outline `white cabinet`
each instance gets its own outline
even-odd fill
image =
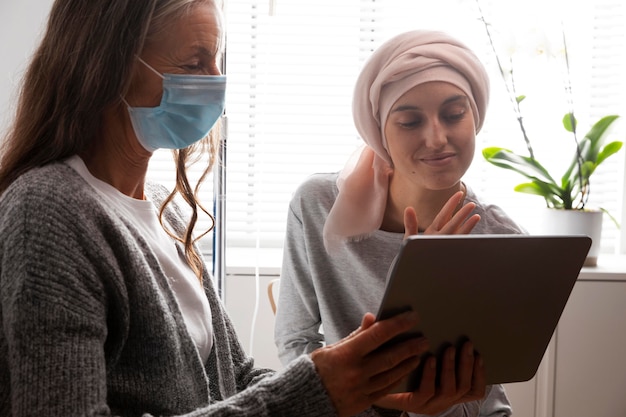
[[[583,268],[561,318],[555,334],[536,376],[528,382],[504,385],[514,409],[514,417],[626,417],[626,337],[626,267],[617,264],[618,260],[600,258],[600,266],[593,268]]]
[[[536,377],[527,382],[508,384],[504,385],[507,395],[512,405],[514,413],[513,417],[535,417],[536,403],[536,391],[537,379]]]
[[[554,417],[573,417],[580,416],[607,417],[626,416],[626,281],[583,281],[577,283],[557,329],[556,346],[556,362],[554,400]]]

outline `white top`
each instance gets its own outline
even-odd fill
[[[201,283],[186,261],[179,253],[176,247],[174,239],[167,234],[159,222],[157,208],[150,200],[140,200],[127,196],[109,184],[94,177],[88,170],[81,158],[75,155],[64,162],[74,169],[99,193],[109,201],[111,205],[133,223],[139,230],[154,252],[164,272],[170,279],[170,285],[175,295],[190,336],[195,343],[202,360],[206,362],[211,351],[213,343],[213,333],[211,311]]]

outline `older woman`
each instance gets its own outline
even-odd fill
[[[219,6],[210,0],[56,0],[45,33],[26,74],[14,122],[0,155],[0,390],[0,416],[137,416],[141,415],[246,416],[289,416],[352,415],[381,399],[416,366],[427,345],[421,338],[380,350],[380,345],[417,324],[416,316],[408,314],[376,324],[371,313],[364,316],[360,328],[342,342],[298,359],[280,373],[254,368],[252,359],[247,357],[214,290],[209,273],[194,242],[195,214],[200,207],[184,171],[195,150],[208,146],[212,161],[215,134],[204,140],[223,112],[226,79],[218,69],[224,34]],[[177,185],[172,194],[145,180],[149,159],[157,148],[176,149]],[[187,222],[171,199],[180,192],[194,214]]]
[[[420,233],[444,234],[461,233],[523,233],[521,229],[499,208],[481,201],[462,178],[473,160],[476,135],[484,123],[489,95],[488,76],[479,59],[464,44],[444,33],[428,31],[411,31],[394,37],[380,46],[366,63],[356,82],[353,99],[354,122],[366,146],[339,173],[314,175],[299,187],[290,204],[275,332],[275,338],[282,361],[287,364],[303,353],[314,351],[325,343],[333,343],[348,334],[359,321],[363,312],[377,310],[382,299],[387,272],[406,235]],[[487,396],[471,402],[450,383],[446,400],[436,395],[421,400],[422,411],[406,405],[399,409],[432,413],[444,410],[445,416],[510,415],[511,409],[501,386],[487,387]],[[398,394],[409,402],[419,393]],[[451,350],[446,357],[453,365],[455,352]],[[391,407],[390,403],[382,401],[378,405]],[[446,394],[444,385],[438,394]]]

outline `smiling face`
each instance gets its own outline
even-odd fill
[[[213,3],[204,2],[195,5],[191,11],[160,30],[147,41],[141,56],[143,60],[160,74],[220,75],[219,62],[221,42],[223,32],[221,12]],[[144,107],[154,107],[159,105],[163,91],[161,78],[145,65],[137,61],[136,68],[126,99],[131,106]]]
[[[458,183],[472,162],[475,148],[475,123],[468,98],[462,90],[450,83],[435,81],[418,85],[405,93],[393,104],[387,118],[384,131],[389,154],[393,162],[394,170],[392,181],[398,190],[416,189],[436,191],[441,190],[458,189]]]

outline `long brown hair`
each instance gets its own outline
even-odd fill
[[[128,89],[136,56],[140,55],[146,40],[160,32],[170,22],[200,3],[213,3],[213,0],[56,0],[52,7],[45,32],[22,81],[14,119],[0,150],[0,194],[4,192],[16,178],[30,169],[63,159],[86,150],[102,131],[103,111],[118,103]],[[177,169],[176,186],[161,208],[161,217],[165,207],[178,192],[192,209],[192,215],[183,236],[175,236],[184,246],[186,259],[201,281],[203,270],[203,263],[194,242],[193,230],[196,223],[198,209],[202,210],[197,195],[199,185],[212,169],[217,141],[216,131],[212,133],[200,144],[174,153]],[[189,186],[186,170],[195,153],[207,149],[211,160],[195,188]]]

